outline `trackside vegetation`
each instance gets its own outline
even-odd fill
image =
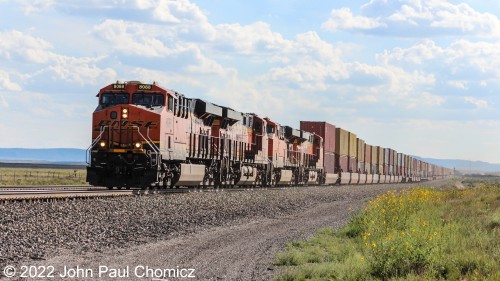
[[[86,170],[80,169],[54,169],[32,168],[0,168],[0,186],[13,185],[79,185],[86,184]]]
[[[274,263],[283,267],[277,280],[500,280],[500,182],[477,185],[473,188],[436,190],[423,187],[415,188],[398,193],[389,192],[374,199],[346,226],[338,231],[328,229],[320,230],[311,240],[289,243],[284,251],[278,254]]]

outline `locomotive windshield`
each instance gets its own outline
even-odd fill
[[[164,106],[165,102],[164,97],[162,94],[149,94],[137,93],[132,96],[132,103],[135,105],[141,105],[149,107],[158,106]]]
[[[101,100],[101,104],[105,106],[115,105],[120,104],[128,104],[129,102],[129,94],[127,93],[104,93],[102,96]]]

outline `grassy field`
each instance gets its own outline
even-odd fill
[[[0,168],[0,186],[13,185],[77,185],[86,184],[85,180],[86,176],[86,171],[82,169],[56,169],[34,168]]]
[[[282,273],[276,280],[500,280],[500,181],[490,181],[476,180],[467,181],[464,189],[454,189],[436,190],[423,187],[411,189],[401,193],[389,192],[369,202],[366,208],[345,227],[339,231],[328,229],[322,230],[309,240],[290,243],[283,252],[277,255],[275,264],[283,267]]]

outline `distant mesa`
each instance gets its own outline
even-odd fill
[[[0,162],[9,163],[22,163],[55,164],[82,165],[86,164],[86,149],[66,148],[49,148],[45,149],[29,148],[0,148]]]

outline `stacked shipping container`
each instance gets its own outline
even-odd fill
[[[372,146],[365,143],[365,172],[368,174],[372,174]]]
[[[336,127],[333,125],[326,122],[304,121],[300,121],[300,129],[309,132],[316,134],[323,138],[324,151],[323,149],[324,156],[323,158],[324,164],[324,168],[325,172],[333,174],[339,172],[335,170],[335,157],[336,135]]]
[[[359,179],[358,183],[361,184],[365,184],[367,179],[365,172],[365,141],[359,138],[357,138],[357,171],[359,174]]]
[[[377,166],[378,174],[382,175],[383,173],[384,175],[383,163],[384,165],[384,148],[379,146],[377,146],[377,151],[378,159]]]
[[[356,153],[357,161],[357,167],[356,171],[361,172],[359,173],[364,173],[365,169],[365,141],[361,139],[357,138],[357,155]]]
[[[452,174],[451,170],[423,162],[410,156],[400,153],[392,149],[378,146],[367,145],[364,140],[357,138],[355,134],[341,128],[337,128],[333,125],[326,122],[308,121],[301,121],[300,126],[301,130],[319,135],[323,140],[323,165],[326,179],[325,182],[330,184],[335,183],[340,175],[341,179],[341,183],[349,183],[353,184],[362,183],[377,183],[409,181],[418,181]]]
[[[349,170],[348,164],[349,162],[348,158],[349,150],[349,132],[340,128],[336,128],[335,154],[336,158],[335,163],[336,161],[336,166],[340,168],[340,172],[348,172]]]
[[[357,172],[357,138],[356,134],[349,132],[348,133],[349,140],[348,145],[348,171],[351,172]]]

